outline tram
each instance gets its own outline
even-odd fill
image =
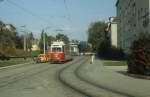
[[[50,54],[50,62],[53,63],[63,63],[69,61],[73,59],[70,51],[69,50],[69,45],[67,45],[62,41],[54,41],[51,45],[51,46],[48,53]]]

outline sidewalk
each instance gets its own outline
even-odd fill
[[[127,76],[124,75],[116,72],[103,66],[100,60],[94,60],[96,61],[92,64],[88,64],[82,65],[78,72],[80,76],[81,77],[85,80],[92,83],[101,88],[118,93],[126,95],[130,97],[150,97],[150,80],[138,79]]]

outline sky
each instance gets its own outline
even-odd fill
[[[116,0],[0,0],[0,20],[1,20],[6,23],[13,24],[17,29],[18,33],[23,33],[22,30],[29,31],[33,32],[33,33],[36,37],[40,37],[41,32],[43,28],[47,34],[53,36],[59,33],[67,34],[70,39],[83,40],[87,40],[87,33],[89,25],[93,22],[98,21],[108,21],[108,18],[112,16],[116,16],[116,8],[115,6]]]

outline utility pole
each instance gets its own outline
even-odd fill
[[[43,32],[43,45],[44,55],[46,53],[45,48],[46,50],[45,45],[45,35],[44,28],[42,32]]]
[[[24,51],[28,50],[26,49],[27,45],[27,40],[25,28],[26,26],[25,25],[20,27],[24,28],[22,30],[24,31],[22,31],[24,34]]]
[[[26,32],[24,35],[24,51],[26,51],[26,43],[27,45],[26,40]]]
[[[26,49],[28,52],[29,48],[29,35],[27,31],[26,32]]]

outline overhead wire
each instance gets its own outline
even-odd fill
[[[73,24],[70,12],[70,9],[69,8],[66,0],[63,0],[64,4],[67,14],[68,18],[67,17],[68,21],[69,23],[70,21],[70,25],[71,27],[69,33],[71,30],[72,27],[75,28],[75,25]],[[70,33],[70,34],[71,34],[72,33]]]
[[[54,26],[54,25],[51,21],[47,20],[44,18],[40,16],[35,13],[34,13],[31,11],[23,7],[16,3],[11,0],[6,0],[6,1],[14,6],[19,8],[20,9],[24,12],[38,19],[43,22],[48,23],[46,24],[50,24]]]
[[[3,2],[5,0],[0,0],[0,2]]]
[[[67,7],[67,3],[66,0],[63,0],[65,8],[65,9],[67,13],[68,18],[67,18],[69,22],[73,23],[72,22],[71,17],[68,6]]]

